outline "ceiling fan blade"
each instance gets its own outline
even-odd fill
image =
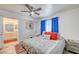
[[[38,11],[42,9],[43,8],[38,8],[33,11]]]
[[[40,14],[35,12],[35,14],[40,15]]]
[[[26,4],[24,5],[31,11],[32,11],[32,7],[30,5]]]
[[[31,12],[29,11],[20,11],[23,12]]]
[[[35,8],[31,6],[30,5],[31,9],[32,10]]]

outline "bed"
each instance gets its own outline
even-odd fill
[[[27,39],[24,40],[23,43],[28,44],[30,46],[36,48],[31,51],[34,51],[35,49],[37,50],[41,53],[39,54],[62,54],[63,52],[63,50],[65,46],[65,40],[61,37],[60,36],[58,40],[48,40],[46,39],[42,36],[37,36],[39,37],[35,37]],[[38,54],[38,53],[37,52],[37,54]]]

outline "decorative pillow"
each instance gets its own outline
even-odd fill
[[[50,35],[44,35],[44,37],[48,40],[50,40]]]
[[[58,38],[58,33],[56,32],[52,32],[51,34],[51,38],[50,36],[51,40],[57,40]]]
[[[50,35],[50,39],[53,40],[57,40],[58,38],[58,33],[56,32],[44,32],[45,35]]]

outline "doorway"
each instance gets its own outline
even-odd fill
[[[4,46],[13,45],[17,44],[18,42],[19,37],[18,32],[18,20],[16,19],[8,18],[4,17],[3,20],[3,29],[4,41]]]

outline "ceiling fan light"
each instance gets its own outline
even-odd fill
[[[32,16],[34,13],[35,12],[31,12]]]

